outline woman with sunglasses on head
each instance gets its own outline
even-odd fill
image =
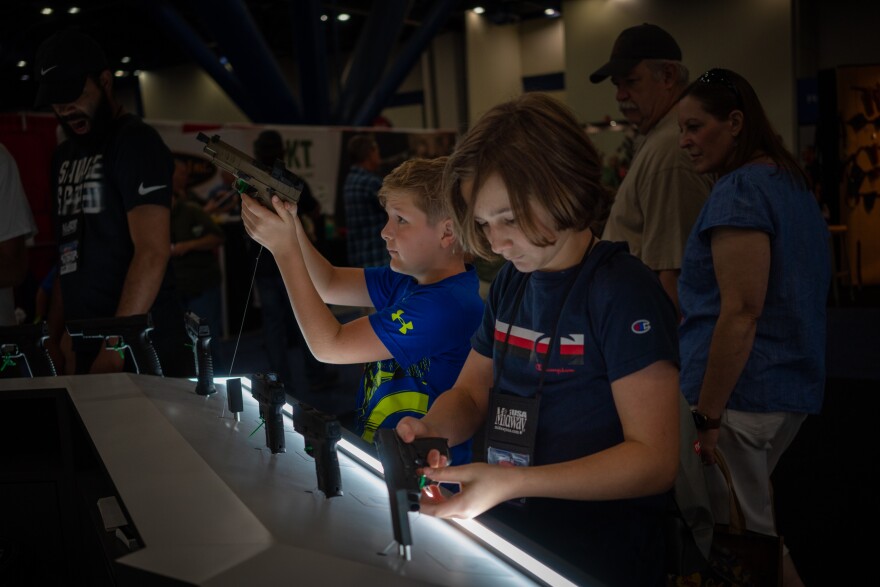
[[[705,464],[715,464],[717,447],[728,465],[749,530],[776,536],[770,477],[783,452],[789,447],[805,417],[821,411],[824,387],[825,309],[830,279],[828,231],[806,177],[771,126],[750,83],[730,70],[712,69],[687,87],[679,102],[680,146],[689,153],[699,173],[715,174],[718,178],[686,244],[679,285],[683,321],[680,327],[681,383],[684,394],[693,407]],[[727,486],[718,470],[708,476],[716,522],[728,522]],[[786,550],[783,565],[785,584],[799,585],[801,581]]]

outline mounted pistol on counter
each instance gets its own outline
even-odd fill
[[[49,336],[47,323],[43,322],[39,324],[25,324],[14,326],[0,327],[0,377],[12,372],[12,368],[18,367],[19,376],[33,377],[50,376],[57,376],[56,369],[46,346]],[[22,359],[22,364],[18,365],[18,359]]]
[[[234,186],[236,190],[256,199],[264,206],[271,210],[275,211],[271,201],[274,194],[284,201],[296,204],[304,187],[303,180],[285,167],[282,161],[276,160],[272,167],[254,159],[221,140],[219,135],[209,136],[199,132],[197,139],[205,144],[203,151],[210,156],[213,163],[234,175],[236,179]]]
[[[262,422],[265,427],[266,445],[273,454],[286,452],[283,424],[282,409],[286,402],[286,396],[282,382],[278,380],[277,374],[271,373],[255,373],[251,379],[251,391],[254,398],[259,403],[259,412]]]
[[[328,498],[339,496],[343,495],[342,484],[337,451],[337,444],[341,437],[341,425],[335,416],[324,413],[306,404],[299,402],[293,402],[293,417],[294,429],[303,436],[305,452],[315,459],[316,472],[319,490]]]
[[[123,356],[126,348],[130,353],[136,373],[163,376],[161,365],[151,339],[151,334],[153,327],[152,316],[148,313],[130,316],[66,321],[66,327],[76,346],[77,338],[86,339],[101,339],[105,341],[107,351],[117,351]],[[110,339],[116,339],[115,343]]]
[[[417,512],[420,508],[419,499],[425,483],[425,477],[419,473],[419,469],[428,466],[427,456],[431,449],[435,449],[448,458],[448,439],[435,437],[415,439],[412,443],[402,442],[395,429],[377,429],[374,440],[384,471],[384,476],[389,495],[394,537],[398,544],[399,554],[407,560],[411,560],[412,536],[407,512]]]
[[[191,312],[186,312],[185,317],[185,324],[187,333],[193,346],[197,379],[196,394],[205,396],[216,392],[214,381],[213,363],[210,349],[211,335],[209,326],[206,320]]]

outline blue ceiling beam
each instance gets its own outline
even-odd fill
[[[375,86],[352,120],[352,124],[356,126],[368,126],[381,112],[393,96],[437,33],[446,22],[453,7],[459,3],[454,0],[443,0],[434,2],[431,11],[415,32],[379,84]]]
[[[212,29],[216,41],[223,50],[238,78],[251,95],[260,102],[267,118],[253,122],[289,124],[299,124],[303,120],[300,109],[277,62],[247,8],[241,0],[189,0],[197,10],[199,18]]]
[[[164,1],[158,2],[143,1],[141,3],[157,23],[162,30],[169,32],[169,36],[175,39],[182,47],[220,87],[245,115],[253,121],[259,121],[266,118],[258,102],[253,99],[251,95],[234,75],[225,68],[211,49],[207,47],[191,27],[169,3]]]
[[[374,3],[359,37],[342,91],[334,113],[333,119],[336,124],[347,125],[353,123],[356,113],[378,83],[388,62],[393,48],[402,31],[409,2],[405,0],[381,0]]]
[[[323,24],[320,19],[322,12],[321,2],[317,0],[303,0],[291,3],[290,13],[294,45],[293,52],[297,57],[303,124],[325,125],[330,123],[330,100],[327,70],[327,47]]]

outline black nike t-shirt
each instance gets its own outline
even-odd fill
[[[160,205],[170,208],[173,166],[172,155],[157,132],[134,115],[126,114],[114,120],[105,141],[92,151],[68,139],[58,147],[53,159],[52,185],[57,213],[57,233],[60,251],[59,266],[66,320],[114,316],[119,302],[124,282],[134,251],[126,213],[138,206],[148,204]],[[157,301],[174,294],[167,271]]]

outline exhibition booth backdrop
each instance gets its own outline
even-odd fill
[[[351,163],[345,147],[350,137],[360,133],[371,133],[377,141],[383,161],[382,175],[410,157],[434,157],[450,153],[457,137],[454,131],[417,129],[285,126],[154,120],[146,120],[161,136],[176,158],[185,162],[190,172],[190,190],[195,197],[206,200],[213,189],[224,186],[227,180],[203,152],[204,144],[197,139],[198,134],[219,135],[223,141],[252,156],[254,142],[262,131],[272,129],[280,132],[285,146],[284,165],[308,183],[326,218],[327,244],[334,262],[344,262],[344,218],[341,208],[341,190]],[[0,140],[15,157],[39,232],[29,243],[29,278],[17,293],[17,303],[27,311],[36,287],[52,267],[56,255],[50,189],[50,171],[52,155],[60,137],[60,130],[54,115],[37,113],[1,113],[0,118]],[[245,266],[227,266],[225,271],[226,315],[240,317],[245,299],[238,290],[248,285],[250,273]],[[238,237],[227,241],[227,248],[244,239],[239,219],[226,214],[217,221],[230,226],[226,233]],[[238,283],[235,292],[230,292],[230,281]]]

